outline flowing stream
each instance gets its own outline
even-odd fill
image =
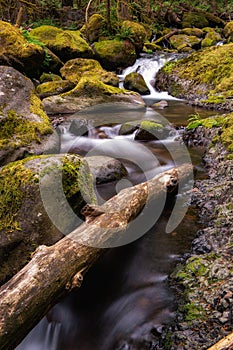
[[[174,316],[175,305],[173,293],[168,284],[168,276],[183,254],[189,250],[191,242],[198,227],[195,211],[190,208],[180,225],[170,233],[166,233],[165,227],[172,209],[167,206],[160,218],[149,230],[146,234],[130,244],[109,250],[91,270],[86,275],[81,289],[72,293],[53,308],[29,334],[17,348],[17,350],[71,350],[152,349],[154,339],[161,333],[163,325],[171,321]],[[121,78],[131,71],[138,71],[142,73],[151,91],[151,95],[145,97],[148,108],[135,108],[112,104],[100,105],[72,116],[72,120],[81,120],[89,126],[88,135],[77,136],[69,130],[70,120],[61,127],[62,152],[74,152],[87,156],[93,154],[93,150],[105,155],[122,159],[128,171],[127,181],[133,184],[143,181],[167,169],[171,168],[176,160],[167,149],[174,149],[176,138],[180,135],[172,131],[166,140],[139,142],[133,140],[134,135],[120,136],[119,130],[122,123],[136,120],[151,119],[158,121],[164,120],[175,125],[185,125],[190,114],[199,113],[202,117],[209,116],[211,112],[192,107],[181,101],[173,98],[166,93],[159,93],[154,90],[151,84],[158,70],[167,60],[174,59],[174,56],[160,55],[140,57],[133,67],[127,68],[123,73]],[[117,181],[98,186],[100,197],[106,200],[117,192]],[[202,150],[194,150],[191,154],[192,159],[198,171],[198,176],[203,176],[204,172],[201,165]],[[163,99],[168,100],[168,108],[155,110],[149,107],[152,101]],[[127,151],[127,155],[123,152],[121,147],[117,148],[122,142]],[[175,158],[180,158],[180,154],[176,151]]]

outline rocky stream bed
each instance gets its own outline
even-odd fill
[[[233,251],[232,247],[233,239],[232,220],[233,222],[232,201],[233,190],[232,186],[233,164],[232,160],[227,158],[228,153],[221,143],[210,146],[212,138],[218,133],[219,129],[210,129],[199,127],[184,134],[184,141],[190,144],[201,147],[205,146],[206,150],[203,160],[208,171],[208,178],[196,181],[193,191],[192,204],[198,208],[200,220],[203,226],[197,233],[191,248],[191,252],[185,255],[180,263],[170,277],[170,283],[176,291],[178,298],[178,311],[175,321],[163,335],[162,349],[207,349],[232,331],[233,327],[232,309],[233,295],[233,264],[232,259]]]

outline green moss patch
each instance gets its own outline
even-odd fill
[[[112,95],[116,94],[129,93],[128,91],[120,88],[115,87],[105,84],[97,79],[91,79],[84,77],[83,76],[75,88],[68,92],[61,95],[59,96],[64,97],[83,97],[81,96],[90,97],[104,95]]]
[[[193,53],[187,57],[166,66],[161,71],[165,76],[162,77],[166,84],[165,88],[167,88],[172,95],[180,97],[188,96],[190,94],[194,95],[198,98],[200,95],[203,103],[211,104],[220,103],[233,96],[233,58],[232,53],[233,47],[233,43],[220,46],[207,48],[206,48]]]
[[[201,119],[198,115],[193,117],[192,117],[190,122],[187,126],[187,129],[193,129],[199,127],[197,126],[202,126],[207,128],[220,127],[221,127],[221,132],[220,130],[219,136],[216,136],[214,141],[221,141],[228,151],[232,153],[233,151],[233,113],[229,113],[221,116],[216,116],[204,119]]]
[[[20,230],[19,224],[15,218],[16,218],[17,213],[21,206],[25,195],[25,190],[29,182],[38,182],[38,177],[35,177],[33,172],[31,170],[24,167],[25,160],[14,163],[7,165],[0,170],[0,199],[1,203],[0,210],[0,231],[5,229],[5,232],[9,233],[15,230]]]
[[[33,122],[29,120],[22,116],[17,115],[14,110],[10,110],[7,116],[2,118],[0,122],[0,148],[8,147],[17,148],[21,146],[25,146],[29,144],[33,141],[40,143],[41,141],[41,136],[44,135],[51,134],[53,131],[49,123],[37,122]]]

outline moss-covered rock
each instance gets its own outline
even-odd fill
[[[0,165],[6,164],[7,162],[22,158],[28,154],[39,154],[45,151],[48,139],[52,141],[51,133],[53,134],[52,126],[48,117],[44,111],[41,101],[36,95],[33,83],[27,78],[13,68],[11,67],[0,66],[0,115]],[[55,139],[54,140],[55,144],[52,146],[55,147],[56,145]]]
[[[119,79],[117,75],[113,72],[108,72],[102,68],[99,62],[95,60],[91,59],[85,59],[79,58],[77,59],[69,60],[60,70],[62,77],[76,84],[80,81],[81,77],[87,77],[95,79],[98,79],[104,83],[113,86],[118,87],[119,83]]]
[[[0,213],[0,262],[1,266],[0,279],[0,285],[11,277],[26,264],[38,245],[44,244],[49,245],[53,244],[74,228],[78,221],[78,216],[82,207],[87,203],[95,203],[95,197],[89,168],[85,160],[75,155],[63,155],[51,156],[49,155],[29,158],[8,164],[0,169],[0,198],[1,202]],[[50,205],[56,216],[51,217],[49,210]],[[70,215],[69,210],[74,214]],[[48,196],[46,199],[46,192]]]
[[[44,49],[40,46],[33,43],[29,43],[22,34],[19,28],[17,28],[9,23],[0,20],[0,65],[5,65],[12,66],[18,70],[30,76],[34,77],[38,75],[45,58],[45,53]]]
[[[89,19],[86,25],[85,26],[85,33],[89,41],[92,43],[99,40],[99,39],[104,33],[107,27],[107,25],[106,21],[104,17],[98,14],[93,14]]]
[[[174,96],[191,100],[195,100],[195,103],[227,109],[232,109],[233,85],[233,60],[232,55],[233,43],[220,46],[207,48],[196,52],[187,57],[175,62],[170,62],[157,74],[155,84],[157,89],[163,91],[167,91]]]
[[[150,94],[150,91],[143,77],[140,73],[134,72],[132,72],[125,77],[124,82],[123,84],[125,89],[131,90],[139,93],[142,95],[146,95]]]
[[[137,54],[138,53],[142,50],[147,37],[147,33],[144,27],[140,24],[132,21],[126,20],[127,21],[123,21],[121,30],[122,30],[123,34],[124,32],[127,39],[127,36],[132,42],[134,45],[136,49]]]
[[[135,135],[135,140],[152,140],[163,139],[168,136],[169,132],[167,128],[162,125],[162,124],[157,122],[153,120],[144,120],[140,122],[139,128]]]
[[[204,31],[202,29],[196,28],[182,28],[184,29],[180,30],[180,34],[184,34],[190,36],[195,36],[199,38],[203,37],[204,35]]]
[[[188,13],[184,13],[182,21],[182,28],[190,28],[194,27],[201,28],[207,27],[209,26],[209,22],[205,15],[206,14],[201,13],[189,12]]]
[[[185,47],[198,48],[201,41],[201,39],[195,36],[191,36],[184,34],[178,34],[170,37],[169,40],[171,44],[171,46],[179,51],[183,51],[183,50]]]
[[[215,45],[222,39],[221,35],[214,30],[210,30],[212,31],[208,31],[204,39],[202,40],[201,45],[203,47],[207,47]]]
[[[106,40],[94,43],[94,50],[96,53],[97,58],[100,62],[103,68],[112,71],[117,71],[132,65],[135,63],[137,55],[136,56],[135,46],[129,41],[125,40],[123,41],[114,39],[116,40]]]
[[[144,106],[145,104],[143,100],[140,95],[134,92],[111,86],[104,83],[97,79],[82,77],[76,87],[70,91],[56,96],[53,96],[43,99],[43,103],[46,111],[51,114],[62,113],[73,113],[79,111],[83,109],[100,103],[109,102],[118,102],[123,101],[133,103],[138,105],[139,104]]]
[[[148,53],[159,51],[161,51],[164,49],[160,46],[155,44],[156,43],[150,42],[146,42],[144,43],[143,52]]]
[[[233,21],[228,22],[225,26],[224,29],[224,31],[223,32],[225,37],[227,38],[229,42],[233,42]]]
[[[135,131],[135,140],[147,141],[152,140],[162,139],[166,138],[169,134],[171,130],[171,129],[169,125],[164,125],[154,120],[136,120],[134,121],[129,122],[122,124],[122,125],[119,131],[120,136],[121,135],[126,135],[131,134]]]
[[[47,73],[43,72],[39,79],[40,83],[43,83],[53,81],[59,81],[59,80],[61,81],[62,80],[61,76],[60,76],[56,74],[51,73]]]
[[[66,92],[74,88],[75,86],[75,84],[68,80],[57,80],[55,81],[49,81],[41,84],[37,86],[36,91],[40,97],[40,98],[44,98],[49,96],[56,95]]]
[[[65,62],[70,59],[80,57],[89,58],[93,57],[93,52],[91,48],[87,43],[81,36],[81,34],[79,31],[63,30],[59,28],[52,26],[45,25],[31,30],[30,35],[32,38],[36,38],[42,42],[63,61]]]
[[[202,118],[197,117],[193,117],[192,119],[187,126],[187,130],[190,130],[195,129],[200,127],[209,128],[217,128],[219,129],[218,134],[219,135],[215,137],[214,143],[215,143],[220,140],[223,145],[224,145],[228,152],[233,153],[233,113],[228,113],[230,114],[224,114],[220,116],[215,116],[208,118],[200,119]]]

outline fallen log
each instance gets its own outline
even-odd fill
[[[210,350],[228,350],[233,349],[233,333],[231,333],[225,337],[209,348],[207,349]]]
[[[147,204],[165,192],[176,190],[178,183],[189,177],[193,166],[185,164],[156,176],[150,180],[135,186],[123,190],[101,206],[86,206],[83,211],[86,221],[75,230],[52,246],[40,246],[33,255],[31,261],[10,280],[0,288],[0,349],[9,350],[15,348],[27,334],[40,320],[56,302],[67,293],[75,288],[80,287],[84,274],[94,263],[105,250],[103,247],[111,247],[111,238],[118,235],[116,242],[127,234],[127,228],[132,221],[137,218]]]

